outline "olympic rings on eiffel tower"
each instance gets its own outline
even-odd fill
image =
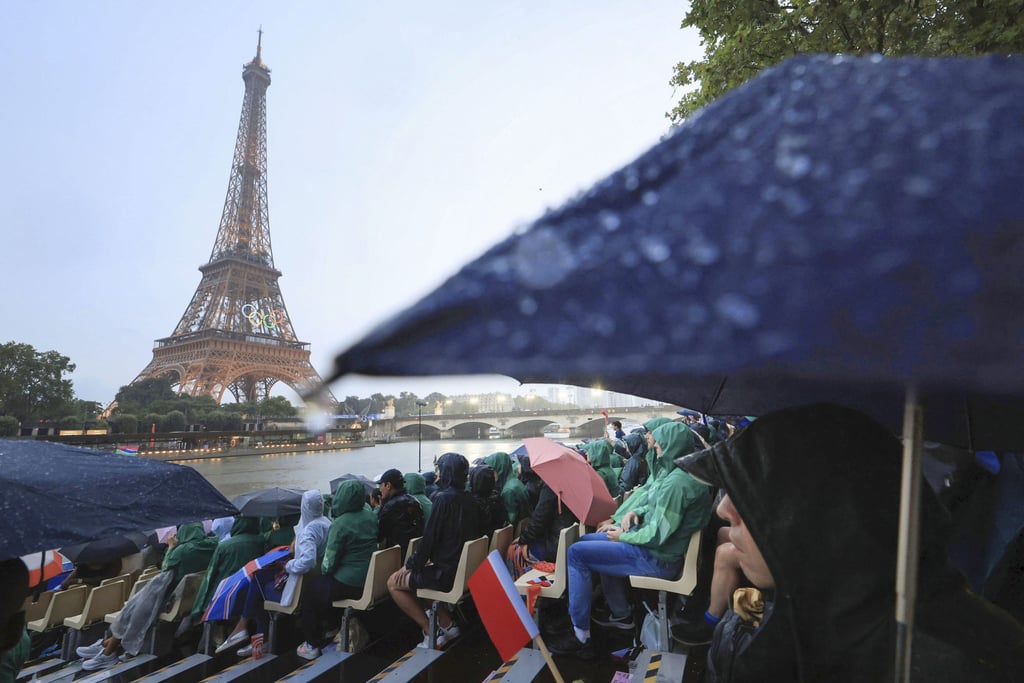
[[[277,329],[285,322],[285,313],[279,309],[273,309],[266,313],[261,312],[255,303],[247,303],[242,308],[242,313],[247,319],[254,331],[261,331],[266,332]]]

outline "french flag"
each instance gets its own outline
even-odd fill
[[[527,611],[524,601],[515,588],[513,580],[503,560],[497,551],[492,551],[470,578],[468,582],[469,588],[481,619],[491,639],[503,661],[510,661],[523,646],[539,635],[538,627]]]

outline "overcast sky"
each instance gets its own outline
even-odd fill
[[[76,1],[8,4],[1,60],[5,93],[0,115],[5,147],[0,168],[0,202],[7,309],[0,337],[64,353],[78,366],[72,377],[78,397],[106,403],[151,360],[153,340],[170,335],[201,279],[197,268],[208,261],[221,215],[244,90],[240,68],[254,56],[258,26],[264,26],[263,57],[274,79],[267,94],[270,222],[275,264],[284,274],[279,282],[296,334],[311,345],[313,366],[327,375],[333,356],[382,321],[423,296],[486,248],[637,156],[668,131],[666,113],[680,96],[669,84],[675,62],[700,57],[699,37],[679,28],[686,6],[677,0],[541,2],[245,2],[133,3]],[[395,380],[352,377],[333,386],[335,394],[513,391],[518,384],[508,378]]]

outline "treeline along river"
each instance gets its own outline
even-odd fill
[[[229,499],[246,492],[271,487],[307,489],[318,488],[324,493],[329,493],[329,482],[345,473],[361,475],[374,479],[387,469],[393,467],[405,472],[417,471],[418,445],[417,440],[342,451],[292,454],[249,455],[178,462],[196,469]],[[432,469],[435,458],[449,451],[461,453],[470,461],[497,451],[509,452],[521,445],[521,441],[497,440],[431,440],[422,442],[422,458],[423,472]]]

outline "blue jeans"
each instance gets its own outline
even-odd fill
[[[592,572],[598,572],[607,602],[613,616],[622,618],[630,614],[630,606],[627,593],[629,575],[642,575],[660,578],[673,578],[679,574],[679,563],[664,563],[658,560],[645,548],[621,542],[610,541],[605,533],[591,533],[583,536],[568,548],[568,577],[569,613],[574,627],[589,631],[591,606]]]

